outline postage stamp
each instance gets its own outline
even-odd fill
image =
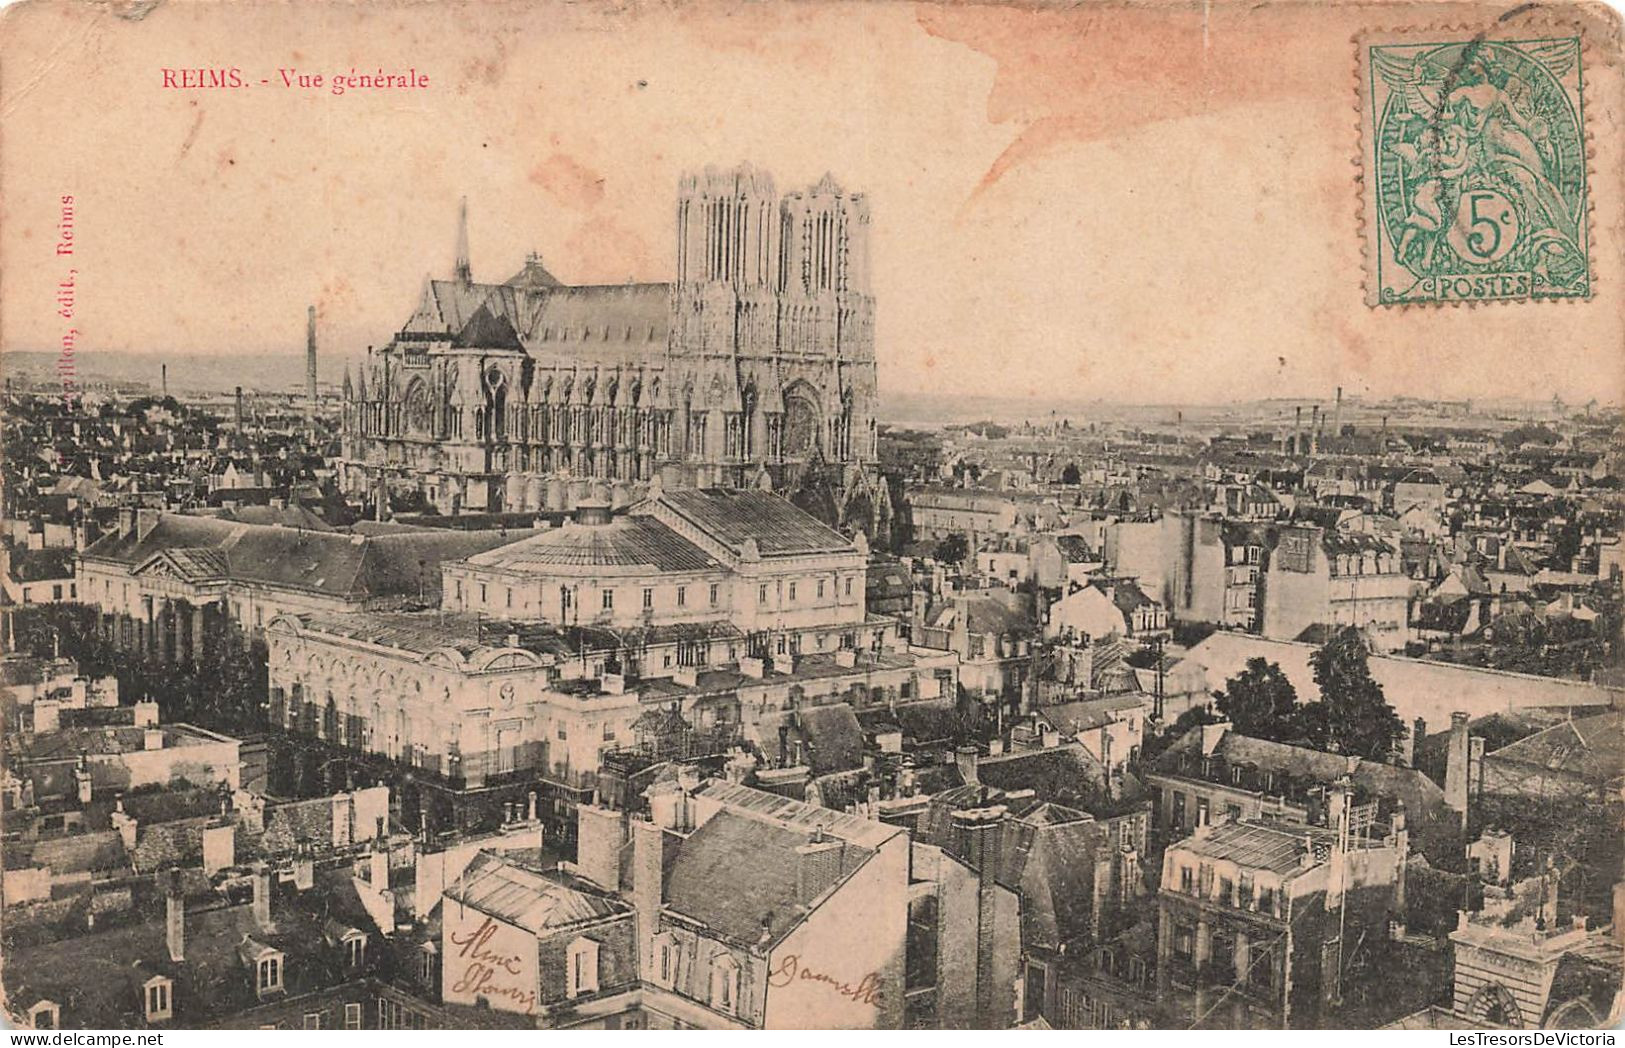
[[[1588,298],[1591,292],[1582,38],[1578,28],[1541,31],[1510,26],[1490,32],[1418,30],[1366,35],[1358,38],[1367,301],[1369,305]]]

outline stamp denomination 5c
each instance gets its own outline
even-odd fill
[[[1368,304],[1588,298],[1591,292],[1582,49],[1579,30],[1541,31],[1509,26],[1485,33],[1419,30],[1362,36],[1359,41],[1366,288]]]

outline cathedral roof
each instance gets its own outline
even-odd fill
[[[481,348],[521,348],[534,356],[565,355],[638,356],[665,345],[670,324],[669,285],[661,283],[633,283],[612,285],[562,286],[536,262],[506,284],[428,280],[419,306],[402,330],[408,333],[454,336],[460,345]]]

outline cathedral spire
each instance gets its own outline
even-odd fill
[[[472,283],[467,220],[467,201],[466,196],[460,199],[456,252],[455,277],[459,283],[466,285]]]

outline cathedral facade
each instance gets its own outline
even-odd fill
[[[427,280],[417,308],[388,344],[368,356],[357,379],[344,379],[341,474],[345,492],[371,504],[422,500],[441,512],[559,512],[588,500],[627,505],[643,497],[657,478],[660,488],[727,487],[777,490],[832,525],[886,539],[891,520],[890,496],[876,469],[874,300],[870,290],[868,201],[826,177],[811,188],[779,196],[770,175],[747,167],[686,175],[680,182],[676,210],[676,280],[670,283],[575,286],[562,283],[532,254],[519,273],[500,285],[473,281],[463,221],[452,280]]]

